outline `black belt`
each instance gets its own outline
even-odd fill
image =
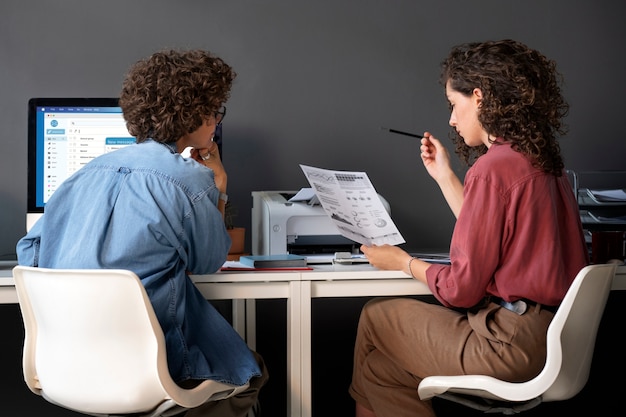
[[[507,309],[519,315],[523,314],[527,311],[529,307],[535,307],[538,303],[542,309],[552,312],[552,313],[556,313],[558,306],[549,306],[532,301],[523,299],[518,300],[514,302],[508,302],[498,297],[490,297],[490,301],[494,302]]]

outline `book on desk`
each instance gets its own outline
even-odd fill
[[[299,268],[307,267],[307,258],[304,256],[292,254],[276,254],[272,255],[248,255],[239,257],[239,262],[244,266],[256,268],[288,268],[301,267]]]

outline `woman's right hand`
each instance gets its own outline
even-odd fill
[[[435,181],[439,181],[444,175],[448,175],[451,171],[449,154],[446,148],[442,145],[440,141],[433,136],[429,132],[425,132],[424,136],[421,140],[421,144],[420,148],[421,154],[421,158],[426,169],[429,174]]]
[[[429,132],[425,132],[424,136],[421,140],[421,157],[425,167],[429,174],[438,184],[446,200],[454,215],[458,218],[464,200],[463,191],[463,184],[451,168],[449,153],[439,140],[432,136]]]

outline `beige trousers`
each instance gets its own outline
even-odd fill
[[[349,392],[353,399],[361,405],[373,411],[377,417],[431,417],[435,415],[430,401],[421,401],[417,393],[417,387],[423,378],[430,375],[484,374],[510,381],[523,381],[531,379],[540,372],[545,362],[547,328],[554,314],[538,305],[531,307],[522,316],[510,311],[495,303],[489,303],[482,309],[471,312],[461,312],[435,304],[431,304],[410,298],[377,298],[368,302],[361,312],[355,344],[353,376]]]

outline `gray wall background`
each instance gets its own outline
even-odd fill
[[[623,117],[623,99],[626,94],[626,57],[624,51],[626,3],[620,0],[434,1],[405,0],[227,1],[110,0],[101,2],[80,0],[3,0],[0,4],[0,171],[0,259],[13,259],[16,241],[25,233],[27,161],[27,100],[37,96],[117,96],[124,73],[133,62],[161,48],[206,48],[221,56],[238,71],[224,127],[224,161],[229,173],[229,195],[239,208],[239,224],[249,226],[252,190],[290,190],[308,186],[299,163],[334,169],[366,171],[377,189],[390,203],[393,217],[411,250],[446,249],[454,220],[438,190],[420,162],[418,140],[383,132],[381,126],[416,132],[431,131],[449,145],[448,111],[442,88],[438,85],[439,65],[451,46],[462,42],[510,37],[524,42],[556,60],[566,80],[565,93],[572,107],[568,121],[571,133],[561,142],[567,166],[572,169],[624,169],[625,146],[620,127]]]

